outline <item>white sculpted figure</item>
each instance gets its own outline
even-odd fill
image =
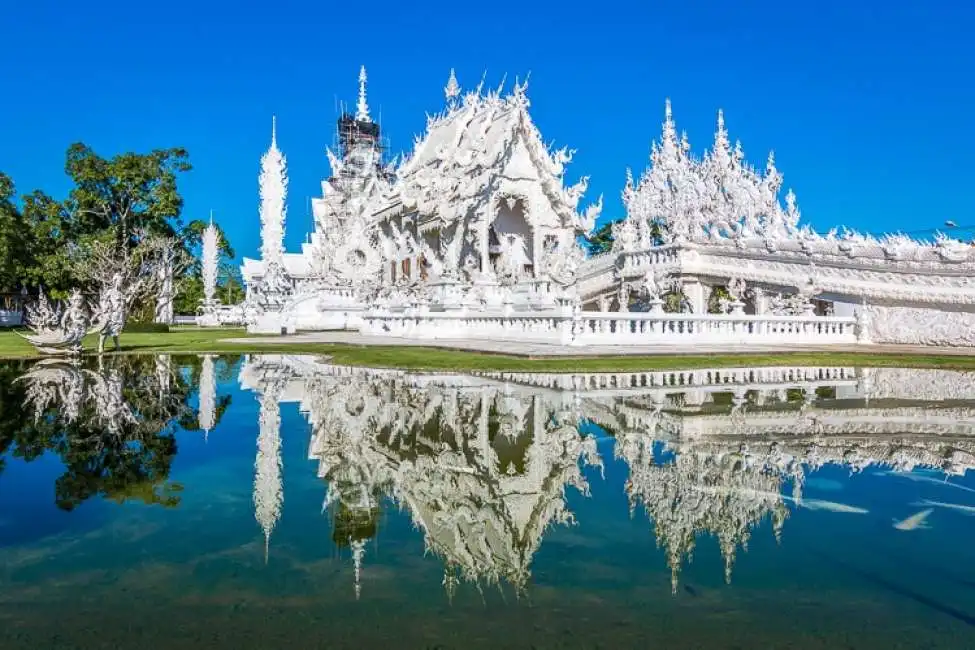
[[[125,324],[127,313],[127,300],[122,286],[123,280],[122,273],[116,272],[113,276],[109,285],[103,289],[99,297],[99,303],[96,313],[95,321],[99,332],[98,349],[99,354],[103,352],[106,338],[112,337],[116,351],[120,349],[119,336]]]
[[[733,302],[741,302],[745,294],[746,288],[745,282],[740,278],[732,278],[727,285],[727,290]]]
[[[556,242],[546,242],[542,260],[542,269],[554,282],[565,287],[571,285],[575,282],[578,270],[585,260],[585,253],[577,244],[573,243],[565,250]]]
[[[32,314],[31,325],[36,333],[24,337],[43,354],[79,354],[82,349],[82,339],[86,335],[89,321],[81,291],[75,290],[71,295],[66,309],[61,313],[59,309],[52,309],[42,290],[39,306]],[[52,324],[51,316],[57,317]]]
[[[662,293],[665,293],[665,289],[662,285],[665,276],[657,269],[652,269],[647,271],[644,275],[641,287],[645,298],[652,303],[661,300]]]
[[[525,276],[525,266],[532,264],[527,254],[526,243],[521,235],[509,233],[502,237],[500,243],[501,252],[496,264],[496,272],[502,284],[515,284]]]

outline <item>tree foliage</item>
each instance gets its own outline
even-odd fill
[[[154,355],[115,357],[109,370],[119,372],[124,386],[122,398],[137,417],[115,430],[107,430],[94,405],[88,403],[74,419],[66,419],[63,404],[49,404],[38,418],[28,405],[28,392],[25,383],[15,380],[28,369],[27,363],[0,364],[0,473],[8,456],[31,462],[47,454],[58,456],[64,471],[55,481],[54,494],[57,507],[71,511],[90,498],[100,497],[117,502],[134,501],[171,507],[179,505],[180,485],[169,481],[170,468],[177,452],[176,427],[191,431],[198,430],[197,415],[188,402],[199,383],[202,360],[196,356],[173,359],[173,370],[162,387]],[[218,402],[214,420],[218,423],[230,405],[230,396],[224,396]],[[235,361],[231,358],[221,367],[230,372]]]
[[[103,157],[83,143],[74,143],[67,149],[64,170],[73,185],[66,199],[59,200],[38,189],[24,195],[18,206],[13,181],[0,172],[0,292],[12,292],[26,289],[33,294],[41,285],[56,297],[64,297],[75,287],[95,292],[89,267],[93,250],[97,250],[101,259],[107,252],[122,265],[147,238],[170,238],[192,261],[176,279],[177,311],[193,314],[202,296],[199,256],[202,233],[208,222],[203,220],[182,221],[183,199],[177,186],[180,175],[191,170],[188,154],[183,148],[158,149],[145,153],[122,153],[110,158]],[[225,233],[221,230],[221,253],[227,260],[236,256]],[[236,279],[228,275],[227,283],[234,286]]]
[[[623,217],[605,223],[586,237],[586,245],[590,255],[597,255],[611,251],[614,243],[613,227],[623,221]],[[657,221],[650,223],[650,235],[653,240],[654,245],[661,245],[664,241],[662,236],[665,226]]]

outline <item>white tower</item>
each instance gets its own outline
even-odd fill
[[[280,427],[281,422],[277,391],[273,385],[267,385],[260,400],[258,448],[255,463],[255,478],[253,492],[253,500],[255,508],[255,517],[263,531],[265,539],[265,562],[267,562],[270,536],[280,516],[283,499],[282,465]]]
[[[286,158],[278,148],[276,138],[276,119],[272,117],[272,137],[270,147],[262,157],[259,181],[261,203],[260,208],[261,230],[261,252],[264,265],[264,276],[265,292],[272,293],[282,290],[284,275],[283,263],[287,186]]]

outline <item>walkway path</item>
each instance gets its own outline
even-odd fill
[[[756,345],[740,346],[691,345],[598,345],[573,347],[541,342],[453,339],[425,340],[363,335],[353,332],[336,331],[332,332],[315,332],[276,337],[256,337],[225,339],[227,343],[246,344],[337,344],[365,346],[395,346],[426,347],[531,357],[577,357],[718,354],[770,354],[794,352],[818,352],[968,356],[975,355],[975,348],[948,348],[908,345],[827,345],[813,346]]]

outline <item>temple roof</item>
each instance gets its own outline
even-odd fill
[[[589,184],[586,176],[570,188],[563,185],[564,168],[573,154],[566,148],[551,152],[544,143],[528,112],[529,102],[525,94],[526,84],[516,84],[509,95],[501,96],[499,91],[482,94],[480,90],[467,94],[459,105],[453,102],[444,113],[428,118],[426,133],[416,140],[413,153],[397,170],[397,181],[391,194],[379,208],[380,213],[400,207],[418,211],[422,217],[438,216],[447,222],[473,215],[494,195],[507,189],[522,193],[531,185],[539,188],[538,201],[544,198],[563,226],[590,231],[601,206],[601,199],[582,214],[576,212],[579,200]]]

